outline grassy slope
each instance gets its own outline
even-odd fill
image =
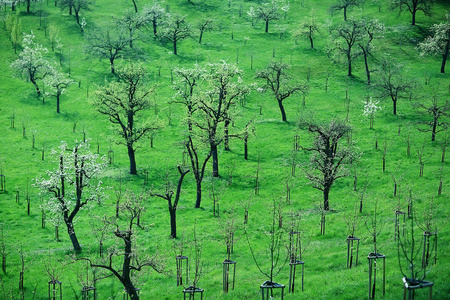
[[[169,110],[167,103],[173,93],[170,87],[170,69],[177,65],[188,66],[223,60],[237,62],[244,71],[246,82],[253,82],[254,70],[265,66],[273,57],[292,64],[292,74],[305,81],[309,66],[311,90],[305,105],[321,119],[336,117],[345,118],[345,89],[349,86],[351,101],[350,122],[354,128],[353,136],[363,154],[358,169],[360,189],[364,180],[370,181],[363,219],[372,213],[377,199],[380,220],[385,224],[380,238],[383,254],[387,255],[387,299],[398,299],[401,292],[401,274],[398,268],[396,248],[393,239],[393,212],[395,203],[403,199],[410,187],[421,211],[437,192],[440,153],[439,143],[429,143],[429,134],[420,133],[412,126],[414,140],[411,157],[407,157],[403,140],[409,124],[418,118],[408,100],[400,100],[397,117],[391,115],[392,105],[387,99],[382,102],[383,110],[376,117],[374,130],[368,130],[368,121],[361,118],[362,101],[375,93],[366,87],[361,59],[354,64],[355,77],[348,80],[344,65],[332,62],[325,56],[329,38],[325,24],[342,22],[341,13],[331,17],[326,10],[333,1],[292,1],[287,19],[271,23],[269,34],[264,34],[262,22],[252,27],[245,13],[253,2],[233,1],[230,9],[226,1],[198,1],[197,5],[168,1],[171,12],[180,12],[193,22],[201,15],[213,16],[221,25],[221,31],[206,32],[202,46],[194,39],[180,42],[178,57],[172,56],[170,47],[152,39],[150,32],[143,31],[144,41],[136,43],[143,51],[147,67],[158,89],[154,97],[159,117],[167,123]],[[143,183],[143,174],[133,178],[127,175],[127,161],[125,149],[112,143],[111,125],[93,110],[88,99],[96,85],[111,79],[106,61],[86,57],[83,51],[83,37],[71,16],[44,2],[44,8],[49,14],[46,21],[57,24],[64,47],[62,64],[66,72],[69,68],[69,54],[71,76],[82,84],[72,86],[62,98],[62,114],[56,115],[54,99],[46,99],[45,105],[35,97],[31,84],[13,77],[9,65],[15,56],[4,30],[0,30],[0,83],[2,143],[0,157],[7,180],[8,193],[0,195],[0,218],[5,225],[10,249],[22,247],[34,262],[25,275],[25,285],[29,294],[37,284],[36,299],[45,299],[47,291],[43,262],[49,250],[58,260],[70,251],[70,242],[61,229],[62,242],[55,242],[53,228],[49,223],[45,229],[40,228],[39,198],[36,190],[31,189],[32,215],[27,217],[24,196],[27,178],[33,178],[53,166],[49,157],[49,149],[57,147],[61,140],[71,141],[83,138],[83,127],[95,148],[99,142],[101,154],[106,154],[110,147],[115,151],[115,163],[105,173],[103,181],[115,187],[120,173],[124,174],[126,187],[138,191]],[[239,129],[251,119],[256,121],[256,136],[250,140],[250,161],[244,162],[242,141],[231,141],[232,151],[219,153],[223,183],[227,178],[227,166],[236,164],[232,186],[228,188],[220,202],[221,215],[235,211],[238,224],[242,223],[243,213],[242,203],[251,199],[249,231],[253,233],[250,238],[257,252],[264,251],[261,232],[270,217],[266,212],[272,200],[284,196],[284,175],[289,172],[288,162],[294,134],[299,134],[303,145],[308,145],[311,139],[307,133],[297,129],[295,121],[302,108],[300,95],[287,100],[288,125],[281,122],[279,112],[269,94],[262,96],[252,93],[245,107],[239,108],[242,116],[235,123]],[[327,218],[327,234],[320,237],[318,205],[322,195],[310,187],[298,168],[292,195],[292,205],[284,205],[285,212],[302,211],[302,223],[308,243],[303,259],[306,263],[305,291],[301,297],[309,299],[328,299],[337,296],[343,299],[364,298],[367,293],[367,264],[365,256],[371,249],[371,241],[362,220],[356,235],[361,237],[360,266],[350,270],[345,269],[345,239],[347,235],[344,217],[351,214],[357,195],[352,193],[353,178],[344,178],[335,183],[331,192],[332,211]],[[213,215],[206,182],[202,209],[194,210],[195,191],[193,177],[187,176],[184,186],[184,192],[178,214],[179,232],[190,238],[196,220],[197,231],[203,245],[204,275],[199,285],[205,289],[207,298],[222,299],[252,299],[258,297],[258,285],[265,279],[257,270],[251,258],[241,226],[233,258],[238,262],[236,290],[225,296],[221,291],[221,263],[225,256],[225,246],[221,239],[219,221]],[[410,28],[408,14],[397,15],[383,6],[381,15],[370,2],[361,10],[352,10],[349,15],[377,17],[387,25],[386,39],[377,43],[376,59],[386,54],[404,65],[405,76],[416,79],[421,86],[426,74],[430,75],[432,85],[441,87],[440,93],[447,97],[448,74],[438,74],[440,59],[431,57],[419,58],[413,44],[429,25],[443,18],[447,8],[442,1],[436,5],[433,19],[418,15],[419,28]],[[172,123],[156,135],[153,150],[147,140],[137,152],[138,169],[148,169],[150,183],[157,187],[163,183],[159,175],[168,168],[175,175],[175,165],[181,161],[180,132],[183,110],[172,105]],[[144,222],[151,225],[150,230],[143,232],[143,248],[153,253],[157,245],[167,259],[167,269],[174,272],[172,241],[168,239],[169,225],[166,204],[159,200],[149,198]],[[144,299],[176,299],[181,297],[181,289],[175,287],[175,277],[147,272],[138,280]],[[449,246],[449,229],[447,225],[440,233],[438,263],[428,278],[436,283],[433,292],[436,299],[449,298],[450,291],[445,281],[449,274],[450,258],[444,250]],[[96,0],[90,11],[84,14],[88,23],[105,23],[111,15],[119,16],[132,2]],[[294,42],[291,30],[313,12],[322,28],[312,51],[305,40]],[[50,48],[38,16],[21,13],[23,32],[34,31],[37,41]],[[76,224],[80,240],[87,253],[89,247],[96,252],[96,243],[89,227],[90,218],[86,213]],[[81,264],[71,264],[64,269],[61,279],[64,283],[64,296],[72,298],[73,289],[78,292],[80,287],[75,275]],[[98,283],[100,298],[120,296],[122,288],[116,279],[106,279]],[[17,287],[17,253],[13,252],[8,258],[9,264],[7,275],[1,274],[7,289]],[[447,184],[449,179],[444,177],[444,195],[433,198],[439,208],[438,220],[443,223],[449,212]],[[416,151],[422,144],[426,140],[425,176],[419,179]],[[387,171],[382,173],[380,150],[374,150],[375,138],[382,146],[385,135],[388,142]],[[261,162],[261,194],[253,197],[253,182],[259,154]],[[393,182],[391,176],[396,174],[402,177],[399,197],[392,197]],[[103,207],[91,211],[93,215],[113,210],[113,192]],[[282,283],[288,283],[288,267],[275,279]],[[21,190],[21,200],[18,206],[14,201],[16,186]],[[279,39],[280,24],[288,27],[285,37]],[[299,151],[298,162],[306,162],[309,154]],[[15,110],[16,128],[10,129],[10,116]],[[31,149],[31,134],[36,131],[36,149]],[[324,92],[325,76],[330,73],[328,92]],[[426,99],[432,91],[425,88],[419,95]],[[22,121],[26,124],[27,136],[22,138]],[[58,62],[56,53],[49,53],[49,58]],[[41,149],[44,145],[46,158],[41,161]],[[77,129],[73,134],[73,121],[77,119]],[[444,163],[444,172],[448,175],[448,165]],[[249,67],[253,55],[253,72]],[[238,16],[242,4],[243,17]],[[298,296],[289,295],[285,299],[293,299]],[[161,77],[156,76],[161,67]]]

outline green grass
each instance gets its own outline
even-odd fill
[[[369,180],[368,194],[356,236],[361,238],[359,266],[346,270],[346,225],[344,219],[352,214],[357,195],[353,190],[353,176],[337,180],[330,194],[331,211],[327,216],[326,236],[320,236],[320,192],[312,188],[298,166],[291,193],[291,205],[284,204],[284,213],[300,212],[307,247],[302,258],[305,262],[305,292],[285,295],[286,299],[359,299],[367,297],[368,269],[366,255],[372,248],[371,238],[363,223],[372,214],[377,200],[380,223],[384,224],[379,240],[386,258],[386,299],[399,299],[402,293],[401,274],[398,265],[396,244],[393,239],[395,205],[406,197],[411,187],[418,212],[423,212],[432,198],[439,209],[437,222],[445,225],[439,234],[438,262],[427,278],[434,282],[433,295],[436,300],[450,298],[450,289],[446,281],[450,274],[450,257],[446,250],[450,246],[449,227],[446,221],[449,213],[448,162],[444,163],[444,193],[437,198],[438,179],[443,133],[439,133],[435,143],[430,142],[430,133],[420,133],[413,123],[420,118],[409,100],[399,100],[397,117],[392,115],[392,102],[382,99],[382,110],[375,118],[374,129],[370,130],[368,122],[362,115],[363,102],[367,96],[376,96],[376,91],[366,86],[362,58],[354,63],[354,78],[347,78],[345,65],[327,58],[327,44],[331,43],[326,23],[337,24],[344,20],[340,12],[330,17],[328,8],[334,1],[291,1],[287,19],[270,22],[269,34],[265,34],[261,21],[252,26],[246,12],[255,2],[237,1],[206,1],[198,0],[196,6],[183,1],[167,1],[171,12],[179,12],[193,22],[204,15],[215,19],[221,29],[206,33],[200,46],[196,37],[179,43],[179,56],[173,56],[170,44],[152,39],[152,31],[142,30],[143,39],[134,43],[143,53],[141,58],[150,74],[150,84],[158,87],[153,97],[156,107],[145,114],[149,117],[159,116],[167,125],[155,136],[153,149],[147,139],[137,152],[138,176],[129,176],[126,148],[116,144],[111,124],[94,110],[90,100],[97,86],[112,79],[107,60],[88,57],[84,54],[85,41],[73,17],[53,6],[53,2],[41,2],[48,15],[44,22],[56,24],[60,29],[62,48],[62,69],[70,74],[80,85],[74,84],[62,97],[61,114],[57,115],[54,98],[37,99],[32,84],[13,77],[9,65],[16,57],[5,30],[0,30],[0,130],[1,134],[0,163],[6,178],[7,192],[0,195],[0,222],[4,224],[9,251],[7,273],[0,272],[6,291],[12,290],[17,296],[19,259],[17,250],[23,246],[30,268],[24,273],[27,298],[31,299],[36,286],[35,299],[46,299],[48,278],[43,263],[50,255],[56,262],[71,254],[71,244],[64,230],[60,229],[61,242],[55,242],[53,225],[40,228],[39,196],[36,189],[30,188],[32,212],[27,216],[25,199],[26,182],[55,167],[49,151],[63,140],[69,142],[82,139],[84,130],[94,150],[99,145],[101,155],[114,149],[115,160],[101,178],[107,186],[116,187],[122,175],[125,188],[140,192],[144,182],[143,170],[148,170],[150,185],[157,188],[163,185],[163,175],[167,170],[176,181],[176,165],[182,162],[183,117],[186,112],[178,105],[167,105],[173,94],[170,70],[176,66],[188,67],[223,60],[233,63],[237,61],[247,83],[255,82],[254,71],[265,67],[273,58],[292,64],[291,73],[300,81],[305,81],[310,68],[310,92],[306,98],[306,109],[314,112],[318,119],[345,118],[345,91],[348,87],[351,100],[349,122],[353,127],[353,136],[363,156],[357,166],[358,190]],[[228,218],[234,213],[238,226],[232,259],[237,261],[236,288],[227,294],[222,293],[222,262],[226,257],[226,248],[220,234],[221,226],[212,211],[212,203],[209,198],[210,172],[205,179],[202,208],[194,209],[195,181],[191,173],[185,178],[178,214],[178,233],[191,241],[194,225],[203,250],[204,274],[198,285],[205,290],[205,299],[258,299],[259,285],[266,279],[258,271],[251,257],[242,226],[245,203],[251,200],[248,229],[255,252],[263,254],[265,246],[261,233],[271,219],[268,209],[274,199],[285,198],[284,178],[290,171],[289,163],[294,135],[300,135],[302,146],[310,145],[313,137],[296,126],[296,120],[303,111],[301,96],[294,96],[285,101],[289,123],[283,123],[277,106],[269,93],[261,95],[252,91],[245,106],[237,108],[239,115],[235,123],[237,130],[254,119],[257,134],[249,140],[249,161],[244,161],[242,140],[231,140],[231,152],[220,150],[219,157],[222,184],[227,185],[229,167],[234,164],[233,183],[225,190],[220,202],[221,217]],[[418,12],[416,28],[410,26],[410,16],[404,12],[400,16],[383,5],[382,12],[371,2],[349,12],[349,16],[378,18],[386,24],[386,38],[376,42],[374,55],[377,60],[387,56],[402,64],[403,76],[416,80],[420,87],[417,96],[425,101],[437,87],[442,98],[448,98],[449,74],[439,74],[440,57],[419,57],[415,47],[431,24],[442,21],[450,6],[444,1],[437,1],[432,19]],[[173,241],[168,238],[170,232],[167,205],[163,200],[149,197],[142,220],[150,229],[137,232],[142,249],[150,254],[159,251],[166,262],[168,275],[146,271],[137,279],[144,299],[178,299],[182,297],[181,287],[176,287]],[[97,252],[97,243],[90,227],[95,215],[113,214],[115,197],[112,188],[105,203],[89,212],[83,211],[75,227],[85,255]],[[125,9],[133,7],[131,1],[114,1],[96,0],[89,11],[82,13],[88,24],[107,24],[111,16],[120,16]],[[76,274],[83,271],[83,264],[79,262],[64,266],[61,277],[65,299],[74,299],[82,290]],[[310,17],[313,12],[321,28],[312,50],[306,40],[294,41],[292,33],[301,21]],[[50,44],[36,14],[20,14],[24,33],[33,30],[37,41],[50,49]],[[99,299],[121,298],[123,287],[115,278],[108,278],[97,282]],[[418,177],[419,165],[416,150],[426,142],[424,177]],[[261,192],[255,197],[253,187],[259,156],[261,168]],[[386,172],[382,172],[381,151],[386,136],[388,146]],[[406,156],[405,136],[410,129],[414,138],[410,157]],[[275,281],[288,285],[289,270],[286,266]],[[393,176],[401,177],[398,197],[393,197]],[[307,163],[309,156],[308,152],[298,151],[298,164]],[[59,65],[59,55],[50,51],[47,58]],[[283,38],[279,38],[280,25],[288,28]],[[10,128],[10,116],[15,112],[15,129]],[[20,203],[15,203],[16,187],[20,189]],[[424,86],[425,76],[431,76],[431,86]],[[36,148],[32,149],[32,132],[36,134]],[[327,93],[324,87],[327,72],[329,76]],[[372,59],[371,68],[378,69],[377,61]],[[22,124],[26,125],[26,137],[22,137]],[[4,17],[10,11],[2,9],[0,16]],[[173,124],[167,126],[170,110]],[[192,249],[186,249],[186,255],[193,257]],[[416,294],[425,299],[426,290]],[[284,221],[287,231],[289,222],[287,215]],[[41,160],[43,146],[46,159]],[[253,55],[253,70],[249,69]],[[378,138],[378,150],[373,146]],[[373,80],[380,76],[374,71]],[[31,10],[39,9],[39,2]]]

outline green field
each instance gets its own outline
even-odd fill
[[[449,154],[441,163],[443,142],[450,132],[441,131],[431,143],[431,133],[419,131],[419,122],[429,118],[418,112],[416,103],[428,103],[435,95],[442,103],[450,99],[450,65],[444,74],[440,73],[441,56],[420,56],[415,46],[427,36],[430,25],[444,21],[450,5],[446,0],[435,0],[430,17],[418,11],[416,25],[412,27],[410,13],[389,9],[388,0],[366,0],[364,5],[348,10],[349,19],[377,19],[385,25],[384,37],[373,41],[373,56],[369,57],[369,65],[372,70],[372,84],[368,87],[362,55],[353,61],[353,76],[347,76],[346,59],[334,49],[330,29],[344,22],[342,11],[330,14],[329,9],[337,0],[291,0],[289,11],[269,24],[269,33],[264,32],[264,22],[251,20],[246,12],[261,1],[239,0],[166,0],[163,5],[167,12],[184,14],[193,27],[193,37],[178,43],[178,55],[174,55],[171,42],[154,38],[151,26],[137,31],[138,39],[133,42],[135,52],[116,59],[116,69],[132,61],[141,61],[148,72],[148,86],[155,91],[150,95],[152,106],[139,118],[159,119],[163,127],[151,137],[140,142],[136,154],[138,175],[130,175],[126,146],[118,145],[117,128],[93,107],[95,91],[117,77],[110,72],[109,60],[86,54],[87,37],[94,26],[107,26],[113,17],[120,18],[126,9],[133,9],[132,0],[95,0],[79,15],[87,21],[82,33],[73,15],[47,1],[31,2],[31,11],[27,14],[25,2],[16,5],[23,32],[35,34],[35,41],[48,49],[45,58],[66,73],[75,81],[61,97],[61,112],[56,114],[56,99],[44,93],[50,89],[39,80],[42,93],[39,98],[31,82],[15,77],[10,65],[17,58],[6,28],[6,17],[12,13],[10,5],[2,5],[0,13],[0,169],[7,186],[0,196],[0,224],[3,228],[7,259],[6,273],[1,271],[0,299],[20,299],[19,278],[22,251],[25,259],[24,299],[48,299],[48,269],[55,269],[62,284],[63,299],[81,299],[81,289],[87,276],[92,279],[94,269],[78,258],[87,257],[97,260],[99,248],[95,230],[101,226],[101,217],[115,215],[116,192],[121,182],[122,191],[145,192],[145,213],[140,217],[145,229],[135,231],[137,250],[151,256],[158,254],[166,272],[159,274],[149,268],[135,273],[134,282],[141,291],[141,299],[181,299],[183,287],[177,286],[175,256],[179,254],[177,247],[184,240],[185,252],[194,268],[194,229],[201,248],[202,274],[197,286],[204,289],[204,299],[261,299],[260,286],[267,278],[259,272],[249,248],[248,240],[263,269],[267,271],[270,261],[266,259],[267,237],[271,225],[274,200],[282,204],[284,241],[280,248],[285,253],[293,215],[299,215],[304,249],[302,259],[305,263],[304,292],[300,288],[300,274],[297,268],[295,294],[287,293],[289,264],[273,280],[286,285],[284,299],[362,299],[368,297],[368,253],[373,251],[373,239],[369,231],[376,204],[379,253],[386,255],[386,299],[400,299],[403,294],[402,274],[399,267],[397,243],[394,239],[395,213],[396,209],[407,210],[406,200],[412,195],[417,221],[422,222],[431,201],[436,209],[434,220],[439,228],[437,259],[426,279],[433,282],[433,299],[450,299],[450,286],[447,281],[450,276],[450,227],[448,223],[450,192]],[[244,160],[244,145],[241,139],[230,139],[230,151],[225,151],[222,143],[219,147],[219,178],[213,180],[211,161],[206,167],[201,208],[195,210],[196,182],[192,172],[186,175],[177,214],[178,239],[171,239],[167,201],[149,195],[149,191],[160,191],[165,183],[165,173],[175,183],[178,179],[177,165],[183,164],[183,142],[186,138],[186,107],[172,102],[175,92],[172,86],[174,68],[222,62],[236,64],[242,71],[243,83],[264,86],[264,81],[255,77],[255,72],[265,67],[273,60],[288,63],[294,81],[308,83],[308,95],[295,94],[285,101],[288,122],[282,122],[277,103],[270,92],[261,94],[253,89],[243,102],[234,104],[232,133],[240,132],[250,120],[254,122],[255,134],[249,137],[249,160]],[[33,185],[34,179],[59,166],[50,153],[64,140],[70,145],[89,138],[92,151],[105,156],[114,152],[114,159],[99,176],[107,188],[102,204],[80,212],[75,227],[83,252],[75,254],[64,224],[59,227],[59,242],[55,237],[55,228],[50,221],[42,229],[40,205],[49,195],[41,195]],[[294,136],[299,135],[301,147],[311,147],[314,136],[298,124],[299,117],[310,114],[322,123],[335,119],[345,120],[352,128],[351,137],[344,137],[340,143],[345,144],[351,139],[356,145],[361,158],[349,169],[349,176],[337,180],[330,191],[330,211],[326,213],[326,232],[322,236],[320,226],[322,193],[311,185],[303,170],[312,154],[304,150],[293,151]],[[384,58],[396,62],[403,78],[417,86],[408,98],[398,100],[397,115],[393,115],[391,98],[380,97],[381,62]],[[222,287],[222,263],[227,257],[223,225],[233,220],[236,227],[234,250],[230,258],[237,262],[235,288],[224,294]],[[346,267],[348,230],[346,220],[351,219],[366,181],[367,185],[364,205],[355,234],[360,240],[358,266]],[[122,299],[124,286],[114,276],[96,281],[97,299]],[[319,27],[312,50],[307,39],[294,37],[299,24],[312,16]],[[380,100],[381,110],[375,115],[373,128],[369,129],[369,120],[361,113],[368,96]],[[203,40],[199,45],[196,22],[208,17],[214,20],[215,29],[204,33]],[[52,51],[48,35],[50,26],[58,27],[61,48]],[[219,194],[219,213],[214,214],[211,192],[213,185]],[[381,272],[377,272],[376,298],[382,298]],[[104,243],[105,249],[114,245],[114,234],[110,230]],[[416,244],[423,246],[422,232],[415,224]],[[416,299],[427,299],[428,289],[416,291]],[[424,162],[423,176],[419,176],[419,154]],[[201,158],[207,154],[208,145],[199,147]],[[286,181],[290,183],[290,201],[286,201]],[[248,206],[249,222],[244,226],[244,211]],[[258,171],[259,194],[255,195],[255,182]],[[137,0],[138,11],[146,5],[143,0]],[[292,176],[292,159],[295,153],[296,169]],[[408,137],[411,143],[410,156],[406,155]],[[27,215],[27,193],[32,211]],[[383,149],[387,167],[382,169]],[[394,197],[394,180],[399,184]],[[440,178],[443,192],[438,196]],[[277,290],[275,299],[282,299]],[[450,121],[447,115],[441,121]]]

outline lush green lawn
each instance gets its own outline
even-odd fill
[[[142,39],[134,44],[142,51],[138,59],[143,61],[150,74],[150,83],[157,88],[152,97],[154,104],[145,116],[160,118],[166,126],[154,136],[154,148],[147,139],[137,151],[138,176],[129,176],[126,148],[115,144],[114,129],[105,117],[96,113],[91,100],[96,87],[115,78],[110,73],[107,60],[89,57],[84,52],[85,40],[73,17],[53,5],[52,0],[32,4],[32,12],[42,9],[48,14],[41,22],[38,13],[21,13],[23,33],[34,32],[37,41],[49,49],[48,59],[62,67],[78,84],[72,85],[62,97],[61,113],[57,115],[54,98],[37,98],[32,83],[13,77],[9,64],[17,58],[5,29],[0,30],[0,129],[1,135],[0,166],[6,178],[6,192],[0,195],[0,221],[4,227],[9,254],[6,274],[0,272],[4,290],[18,296],[19,250],[24,249],[28,268],[25,273],[26,299],[46,299],[48,278],[45,266],[50,261],[65,261],[60,278],[63,283],[64,300],[79,297],[82,284],[78,277],[87,272],[84,263],[70,261],[71,244],[66,232],[60,227],[61,242],[55,242],[54,226],[49,223],[41,229],[40,198],[37,189],[31,187],[32,180],[56,166],[49,153],[64,140],[70,143],[83,139],[83,131],[90,140],[94,152],[98,146],[102,155],[114,150],[114,163],[108,166],[101,178],[110,189],[104,204],[82,214],[75,226],[85,255],[97,255],[98,245],[91,227],[98,221],[95,217],[114,213],[115,189],[122,176],[124,188],[136,191],[162,187],[166,171],[177,181],[176,165],[182,162],[185,110],[180,106],[169,103],[174,93],[171,87],[171,69],[177,66],[189,67],[222,61],[238,64],[243,71],[245,83],[260,82],[254,79],[255,70],[263,68],[273,59],[292,64],[291,73],[299,81],[306,81],[309,72],[310,89],[304,109],[301,94],[286,100],[288,123],[283,123],[277,105],[270,93],[260,94],[253,90],[244,106],[236,105],[237,114],[234,131],[240,130],[252,119],[257,131],[249,140],[249,160],[245,162],[242,140],[231,140],[231,152],[219,150],[220,184],[225,187],[220,203],[220,219],[234,218],[237,227],[233,258],[237,262],[235,291],[222,293],[222,262],[226,257],[226,245],[221,235],[223,224],[213,213],[209,192],[211,187],[210,166],[204,184],[202,209],[195,209],[195,180],[191,173],[186,178],[178,212],[178,233],[189,241],[185,253],[193,261],[192,242],[194,227],[202,246],[203,275],[198,285],[205,290],[205,299],[255,299],[260,297],[259,285],[266,279],[254,264],[244,233],[244,206],[250,203],[247,231],[252,247],[262,260],[267,245],[264,234],[271,222],[270,209],[274,200],[286,198],[285,178],[290,174],[294,135],[300,135],[301,146],[310,146],[313,137],[298,127],[296,121],[303,112],[312,111],[319,120],[346,119],[345,97],[347,88],[350,99],[349,123],[353,128],[352,138],[359,148],[361,159],[351,171],[352,176],[337,180],[330,193],[331,210],[326,217],[326,235],[320,235],[320,213],[321,193],[310,185],[300,166],[308,161],[310,153],[303,151],[296,152],[297,167],[292,182],[291,203],[283,201],[284,229],[290,231],[289,214],[299,212],[306,247],[302,258],[305,262],[305,290],[300,293],[299,276],[295,294],[285,295],[285,299],[359,299],[367,297],[368,273],[367,255],[373,248],[372,239],[364,223],[370,221],[376,202],[381,232],[378,238],[382,253],[386,255],[386,299],[399,299],[402,294],[401,272],[398,266],[397,247],[394,238],[394,212],[399,202],[405,211],[405,200],[411,189],[419,220],[432,199],[437,208],[436,219],[440,226],[437,263],[426,278],[434,282],[433,295],[435,299],[450,299],[450,289],[447,282],[450,272],[448,216],[450,212],[449,199],[448,159],[441,164],[443,132],[438,134],[436,142],[431,143],[431,134],[418,131],[415,122],[421,118],[413,107],[414,101],[428,101],[435,92],[444,100],[450,97],[449,74],[439,74],[441,57],[420,57],[415,47],[431,24],[441,22],[450,6],[446,1],[436,1],[431,19],[418,12],[416,27],[410,26],[410,15],[393,11],[381,0],[381,13],[373,0],[350,11],[349,16],[377,18],[386,25],[385,39],[374,42],[375,48],[370,68],[377,71],[381,58],[389,58],[401,64],[403,76],[417,82],[416,100],[399,99],[397,116],[392,115],[392,101],[381,99],[382,111],[375,116],[374,129],[369,129],[369,121],[362,116],[363,102],[369,96],[377,97],[376,88],[366,86],[363,60],[359,57],[354,64],[354,77],[348,79],[345,61],[333,54],[331,59],[327,57],[327,47],[333,46],[327,25],[343,23],[342,14],[329,15],[328,9],[334,1],[291,0],[286,19],[271,22],[266,35],[263,22],[252,23],[246,12],[256,2],[246,1],[173,1],[168,0],[166,9],[185,15],[192,23],[206,15],[216,20],[217,30],[205,33],[202,45],[198,44],[197,37],[180,42],[178,56],[173,56],[171,45],[154,39],[151,30],[141,30]],[[150,255],[159,252],[166,265],[166,275],[144,270],[136,279],[143,299],[180,299],[182,288],[176,286],[174,241],[169,238],[170,228],[167,205],[163,200],[148,197],[142,221],[149,229],[136,232],[138,244]],[[345,221],[350,218],[365,181],[369,182],[363,212],[355,235],[361,239],[359,265],[351,269],[346,268],[346,238],[349,234]],[[133,8],[131,0],[121,1],[94,0],[89,11],[81,13],[87,20],[86,33],[92,24],[107,24],[111,16],[120,16],[125,9]],[[309,49],[309,40],[299,39],[296,43],[293,34],[297,25],[313,14],[321,27],[313,49]],[[99,299],[121,298],[123,287],[116,278],[107,278],[97,282]],[[62,46],[61,53],[51,51],[45,28],[50,22],[59,27]],[[419,177],[418,152],[424,144],[424,177]],[[276,278],[278,283],[288,284],[289,270],[287,265]],[[260,160],[260,194],[255,196],[253,184]],[[31,214],[27,215],[26,182],[30,181]],[[443,167],[443,195],[437,196],[440,167]],[[410,157],[406,155],[406,138],[409,131],[413,139]],[[382,172],[382,151],[386,139],[386,171]],[[397,196],[393,196],[394,178],[400,181]],[[355,169],[358,177],[357,191],[353,191]],[[11,8],[2,8],[0,16],[5,18]],[[148,171],[149,184],[144,186],[144,171]],[[373,81],[379,80],[380,74],[373,71]],[[19,203],[15,202],[17,188],[20,192]],[[417,238],[421,244],[422,234],[417,229]],[[15,128],[11,128],[11,118],[14,114]],[[426,291],[419,291],[421,299],[426,297]],[[232,185],[227,185],[232,168]],[[376,297],[382,295],[379,283]],[[429,75],[430,85],[423,85]],[[138,0],[139,10],[145,5]],[[284,26],[287,32],[280,38]],[[127,62],[119,59],[118,66]]]

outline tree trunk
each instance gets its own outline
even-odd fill
[[[229,118],[226,118],[224,124],[224,150],[226,151],[230,151],[229,144],[229,126],[230,122]]]
[[[397,99],[394,100],[393,98],[393,114],[396,115],[397,109]]]
[[[112,58],[110,58],[110,62],[111,72],[113,74],[115,74],[114,61],[114,59]]]
[[[152,22],[153,27],[153,31],[155,38],[157,35],[157,23],[156,19],[153,19]]]
[[[137,5],[135,0],[132,0],[134,7],[136,13],[138,13]]]
[[[368,64],[367,52],[363,50],[364,59],[366,72],[367,78],[367,84],[369,85],[371,84],[370,79],[370,72]]]
[[[177,55],[177,42],[175,39],[173,42],[173,47],[174,55]]]
[[[412,13],[412,24],[413,26],[416,25],[416,10],[414,10],[410,13]]]
[[[278,104],[282,115],[282,121],[287,122],[287,119],[285,110],[283,104],[281,100],[278,100]]]
[[[436,133],[437,125],[438,121],[435,117],[433,121],[432,132],[432,136],[431,140],[432,142],[435,141]]]
[[[57,112],[59,115],[60,111],[60,95],[58,92],[56,95]]]
[[[246,136],[244,139],[244,159],[247,160],[248,160],[248,139]]]
[[[450,39],[448,39],[445,47],[445,51],[443,55],[443,59],[442,61],[441,68],[440,72],[443,73],[445,73],[445,66],[449,51],[450,43]]]
[[[269,20],[266,20],[265,23],[265,32],[268,33],[269,24]]]
[[[327,211],[329,210],[329,194],[330,188],[325,187],[323,191],[323,195],[324,201],[323,206],[324,204],[324,210]]]
[[[200,208],[202,195],[202,186],[201,188],[202,179],[197,179],[197,183],[196,184],[197,188],[196,201],[195,208]]]
[[[200,30],[199,43],[200,45],[202,41],[203,31],[203,30]]]
[[[76,234],[74,230],[73,223],[69,221],[65,223],[66,224],[69,236],[73,245],[75,251],[77,252],[81,252],[82,249],[77,238]]]
[[[30,80],[33,84],[34,85],[38,96],[40,96],[41,93],[38,85],[36,81],[35,80],[30,78]]]
[[[310,41],[311,48],[314,48],[313,42],[313,38],[311,36],[309,37]]]
[[[343,9],[344,11],[344,21],[347,21],[347,8],[345,5]]]
[[[31,12],[30,11],[30,1],[32,0],[27,0],[27,13]]]
[[[218,159],[218,155],[217,146],[214,141],[210,146],[213,160],[213,177],[219,177],[219,172]]]
[[[176,237],[176,218],[176,208],[170,208],[169,206],[170,220],[171,229],[171,233],[170,237],[175,239]]]
[[[137,174],[136,162],[135,157],[135,151],[132,146],[133,145],[127,145],[129,159],[130,161],[130,174],[135,175]]]
[[[348,56],[347,54],[348,62],[348,76],[352,76],[352,62],[350,52],[350,50]]]

